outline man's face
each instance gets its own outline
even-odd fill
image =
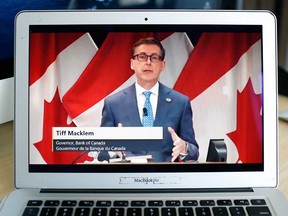
[[[141,62],[136,57],[133,59],[131,59],[131,63],[130,65],[131,69],[135,71],[137,78],[138,83],[143,87],[148,85],[149,86],[153,87],[156,83],[162,70],[164,69],[165,65],[165,61],[152,62],[150,57],[149,59],[149,56],[146,61]],[[160,48],[156,45],[152,44],[143,44],[135,48],[134,55],[141,54],[145,53],[146,55],[150,56],[154,54],[160,56],[161,54]]]

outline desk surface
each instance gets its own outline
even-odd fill
[[[288,200],[288,121],[279,120],[279,129],[278,127],[279,133],[279,173],[280,177],[279,182],[279,188],[285,195]],[[288,97],[280,96],[279,95],[278,105],[279,111],[288,110]]]
[[[0,198],[6,195],[13,190],[13,148],[12,144],[13,136],[13,122],[0,125],[0,131],[1,136],[0,143]],[[288,200],[288,121],[279,120],[279,172],[280,176],[279,181],[279,189],[283,192]],[[288,97],[279,96],[279,111],[288,109]]]

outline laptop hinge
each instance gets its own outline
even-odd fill
[[[181,189],[41,189],[40,193],[235,193],[239,192],[240,193],[249,192],[253,192],[253,188],[223,188],[195,189],[188,189],[185,188]]]

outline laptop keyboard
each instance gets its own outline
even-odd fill
[[[97,201],[93,200],[83,200],[79,201],[75,200],[48,200],[44,201],[40,200],[29,200],[22,216],[247,216],[267,216],[272,215],[266,203],[265,199],[238,199],[232,200],[228,199],[214,200],[208,200],[203,200],[151,200],[147,201],[143,200],[135,200],[131,201],[119,200],[112,201],[100,200]]]

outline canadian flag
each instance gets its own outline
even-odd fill
[[[100,126],[102,108],[104,98],[132,84],[136,79],[134,73],[130,68],[131,48],[134,42],[141,38],[149,36],[155,37],[161,41],[166,51],[166,68],[160,76],[160,82],[190,97],[193,111],[193,122],[200,153],[199,161],[206,161],[209,139],[220,138],[224,139],[228,149],[228,162],[258,163],[262,161],[262,114],[261,45],[260,34],[248,33],[202,33],[197,43],[193,45],[187,34],[183,32],[179,33],[145,33],[115,32],[106,34],[103,42],[96,45],[93,39],[89,33],[32,33],[30,47],[30,135],[30,162],[36,164],[70,164],[87,160],[94,160],[88,154],[82,155],[78,152],[52,152],[52,127]]]

